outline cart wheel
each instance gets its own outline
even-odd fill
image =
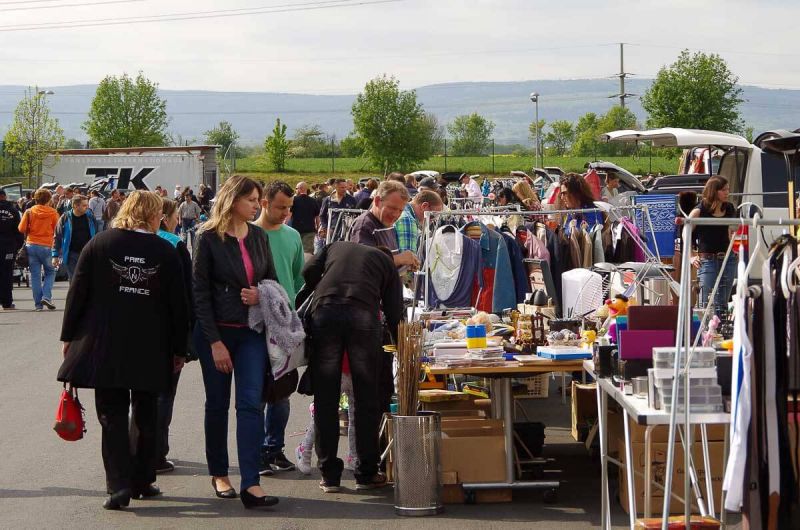
[[[475,490],[465,490],[464,493],[465,504],[475,504],[476,502],[476,495]]]
[[[543,501],[547,504],[554,504],[558,502],[558,488],[552,488],[544,491],[543,496]]]

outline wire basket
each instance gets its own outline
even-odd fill
[[[527,386],[527,393],[523,396],[530,398],[547,398],[549,393],[549,374],[541,374],[520,380]]]

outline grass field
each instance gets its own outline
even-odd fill
[[[265,181],[280,179],[292,184],[302,180],[312,183],[323,181],[336,175],[351,179],[380,174],[370,169],[367,161],[359,158],[337,158],[332,163],[331,159],[288,159],[286,172],[277,173],[265,156],[255,156],[236,160],[236,173],[245,173]],[[422,164],[419,168],[441,172],[450,171],[461,171],[475,174],[503,176],[514,170],[529,170],[533,164],[531,157],[502,156],[490,157],[434,157]],[[677,172],[678,163],[676,159],[637,157],[607,157],[602,159],[614,163],[636,174],[658,173],[673,174]],[[589,157],[545,157],[544,166],[557,166],[566,171],[583,172],[585,163],[593,159]]]

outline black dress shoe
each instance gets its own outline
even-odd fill
[[[240,496],[244,507],[248,509],[259,508],[266,508],[278,504],[279,500],[277,497],[267,495],[260,497],[251,494],[245,490],[243,490]]]
[[[215,494],[218,498],[229,499],[233,499],[237,497],[237,493],[236,493],[235,489],[231,488],[224,490],[218,490],[216,486],[216,482],[214,477],[212,477],[212,486],[215,492]]]
[[[127,507],[130,503],[131,493],[130,489],[123,489],[109,495],[109,497],[103,502],[103,508],[107,510],[119,510],[123,507]]]
[[[162,495],[162,492],[159,487],[153,484],[151,484],[140,488],[136,487],[132,488],[131,493],[131,498],[136,499],[150,498]]]

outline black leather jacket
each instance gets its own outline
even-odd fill
[[[241,289],[249,287],[237,238],[226,235],[223,241],[216,232],[201,231],[197,239],[193,263],[193,281],[196,317],[207,340],[212,344],[220,339],[217,323],[248,325],[248,308],[241,300]],[[272,257],[268,240],[263,230],[256,225],[248,224],[249,230],[244,240],[244,244],[251,258],[254,272],[253,285],[257,285],[262,279],[278,280]]]

